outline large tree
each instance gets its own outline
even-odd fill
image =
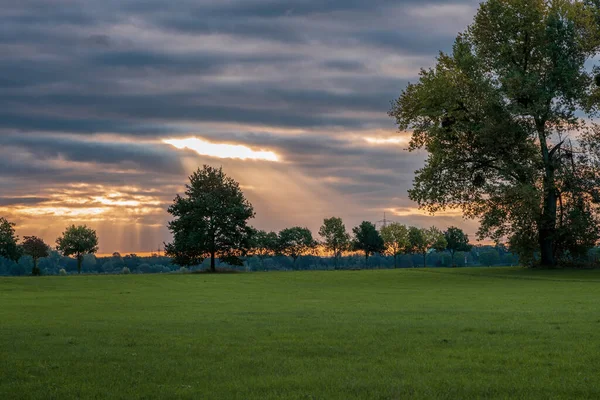
[[[216,258],[232,265],[243,265],[242,257],[247,253],[251,245],[250,241],[253,230],[248,224],[248,220],[255,216],[253,207],[245,197],[237,182],[225,174],[221,168],[215,168],[205,165],[191,175],[183,196],[177,195],[168,211],[176,218],[168,224],[168,229],[172,232],[174,240],[169,244],[165,244],[165,254],[173,258],[174,263],[183,266],[191,266],[201,264],[203,260],[210,257],[210,271],[216,272],[215,263]]]
[[[368,266],[368,260],[371,255],[375,253],[382,253],[385,249],[383,239],[373,223],[364,220],[359,226],[353,228],[354,239],[353,244],[354,251],[362,251],[365,256],[365,265]]]
[[[600,51],[600,12],[598,0],[571,1],[563,0],[490,0],[481,4],[473,24],[456,39],[451,54],[440,54],[435,67],[421,72],[419,83],[408,85],[390,112],[401,130],[412,129],[411,150],[425,148],[429,154],[425,167],[417,171],[413,189],[409,193],[410,197],[431,212],[449,207],[462,209],[466,216],[482,219],[478,236],[500,240],[506,238],[522,257],[539,252],[542,266],[553,267],[561,256],[572,252],[569,242],[560,239],[576,235],[576,246],[591,246],[598,238],[597,230],[581,237],[573,226],[597,226],[598,174],[582,174],[584,167],[591,166],[589,158],[582,160],[573,155],[585,149],[574,149],[566,137],[571,131],[585,132],[584,120],[578,112],[591,115],[598,110],[600,90],[594,81],[594,72],[586,66]]]
[[[347,251],[350,247],[351,242],[350,235],[347,233],[346,228],[341,218],[334,217],[324,219],[323,225],[320,227],[319,234],[324,240],[324,245],[327,250],[333,253],[336,268],[338,267],[339,259],[344,251]]]
[[[444,236],[446,241],[446,249],[450,252],[453,264],[454,262],[454,256],[456,251],[469,251],[471,248],[469,241],[468,235],[464,233],[464,231],[457,227],[450,227],[444,232]]]
[[[96,231],[84,225],[82,226],[78,226],[72,225],[63,232],[62,236],[58,238],[56,242],[57,246],[57,250],[67,257],[71,256],[75,256],[77,263],[78,273],[81,273],[81,267],[85,255],[90,254],[95,254],[98,250],[98,239]]]
[[[0,256],[13,261],[17,262],[21,255],[21,250],[18,244],[19,239],[15,232],[15,224],[8,221],[5,217],[0,217]]]
[[[308,254],[316,247],[316,243],[309,228],[297,227],[292,227],[281,230],[278,236],[278,253],[279,253],[292,258],[295,266],[296,261],[300,256]]]
[[[406,226],[399,223],[392,223],[381,228],[381,236],[384,242],[385,249],[385,253],[394,257],[394,267],[397,268],[397,257],[401,254],[407,252],[410,244],[408,234],[408,229]]]
[[[42,239],[35,236],[25,236],[22,245],[23,253],[30,256],[33,261],[32,275],[37,276],[41,275],[41,271],[38,267],[38,259],[48,257],[50,249],[49,247]]]

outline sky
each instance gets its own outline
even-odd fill
[[[237,180],[257,212],[252,226],[272,231],[296,225],[309,227],[315,235],[324,217],[341,216],[349,229],[364,220],[375,222],[384,219],[417,226],[462,226],[474,241],[477,222],[463,220],[459,211],[448,211],[429,216],[407,197],[415,171],[423,165],[425,153],[405,151],[411,133],[399,132],[387,112],[408,82],[416,82],[420,68],[432,67],[439,51],[449,51],[455,36],[471,22],[477,6],[475,1],[391,0],[29,0],[0,0],[0,215],[16,223],[19,236],[38,235],[52,245],[68,224],[87,224],[98,231],[101,252],[151,252],[170,240],[167,208],[177,193],[181,193],[189,175],[201,165],[222,166],[226,174]]]

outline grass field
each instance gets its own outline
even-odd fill
[[[275,399],[528,398],[600,398],[600,271],[538,271],[482,268],[449,270],[430,269],[330,272],[266,273],[214,275],[178,275],[77,276],[30,278],[0,278],[0,399],[186,398],[195,399]]]

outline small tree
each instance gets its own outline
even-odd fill
[[[385,253],[394,257],[394,268],[397,268],[397,257],[408,249],[410,244],[408,234],[408,230],[406,226],[398,223],[391,223],[381,229],[381,236],[384,242],[385,249]]]
[[[325,219],[319,231],[319,235],[324,239],[324,245],[327,250],[333,252],[335,264],[335,268],[337,269],[340,256],[341,258],[343,252],[349,250],[351,242],[350,236],[347,232],[344,224],[341,218],[331,217],[332,218]]]
[[[242,256],[247,253],[250,247],[250,241],[253,230],[248,224],[248,220],[255,216],[253,207],[245,197],[237,182],[225,174],[221,168],[215,168],[205,165],[189,177],[190,183],[186,185],[186,190],[183,196],[177,195],[168,211],[176,218],[168,224],[169,230],[173,233],[174,241],[169,244],[165,244],[165,253],[173,259],[174,263],[183,266],[194,266],[202,263],[204,259],[210,257],[210,271],[215,272],[215,258],[233,265],[243,266]]]
[[[469,251],[472,247],[469,243],[469,239],[467,235],[459,228],[455,227],[450,227],[443,233],[447,243],[446,249],[450,252],[452,259],[452,264],[454,264],[454,255],[456,251]]]
[[[18,237],[15,233],[15,224],[10,222],[6,219],[4,217],[0,217],[0,256],[13,261],[17,262],[21,256],[21,250],[18,245]]]
[[[41,271],[38,267],[38,260],[41,258],[48,257],[50,249],[49,247],[42,239],[35,236],[25,236],[22,245],[23,252],[31,257],[33,261],[32,275],[37,276],[41,275]]]
[[[263,230],[258,230],[252,234],[251,245],[251,251],[253,255],[257,256],[260,260],[263,267],[264,267],[264,259],[268,257],[272,256],[276,253],[278,246],[278,238],[277,233],[273,232],[267,232]]]
[[[56,242],[57,246],[57,250],[61,252],[65,257],[75,256],[77,263],[78,273],[81,273],[81,267],[85,254],[95,254],[98,250],[98,240],[96,231],[84,225],[82,226],[78,226],[72,225],[63,232],[62,236],[58,238]]]
[[[424,266],[425,266],[427,250],[427,242],[425,237],[424,230],[413,226],[408,228],[408,238],[409,244],[408,249],[408,253],[413,254],[419,254],[423,255],[424,261]]]
[[[299,256],[306,254],[315,249],[316,243],[311,232],[308,228],[296,227],[286,228],[279,233],[278,244],[278,251],[279,253],[292,258],[295,266],[296,261]]]
[[[431,250],[443,251],[446,247],[446,241],[442,232],[438,228],[434,227],[427,229],[421,229],[414,227],[410,227],[408,235],[409,241],[409,252],[413,254],[421,254],[423,257],[424,267],[426,267],[426,261],[427,253]]]
[[[363,221],[361,224],[353,229],[354,238],[353,247],[356,251],[362,251],[365,255],[365,263],[368,267],[368,259],[371,254],[384,252],[384,242],[379,233],[376,229],[375,225],[367,221]]]

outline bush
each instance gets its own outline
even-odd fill
[[[123,267],[122,271],[120,272],[123,274],[130,274],[131,271],[130,270],[128,267]]]
[[[181,273],[186,273],[188,272],[188,268],[184,267],[181,267],[178,272]]]
[[[65,276],[68,275],[67,271],[63,268],[62,267],[59,271],[59,275],[61,276]]]

